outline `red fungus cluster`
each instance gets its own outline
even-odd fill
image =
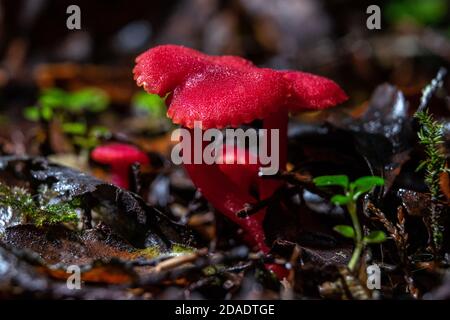
[[[234,127],[262,118],[265,129],[280,129],[280,168],[284,169],[286,165],[287,149],[287,130],[288,114],[292,112],[321,109],[333,106],[346,100],[347,96],[336,83],[328,79],[307,73],[295,71],[280,71],[257,67],[249,61],[236,56],[210,56],[186,47],[171,45],[162,45],[149,50],[137,57],[134,72],[136,82],[148,92],[164,96],[168,94],[168,115],[174,122],[192,130],[195,121],[202,121],[202,129]],[[251,245],[255,245],[264,252],[269,252],[262,225],[265,214],[264,209],[246,218],[238,218],[235,213],[257,200],[249,191],[250,184],[256,183],[259,193],[259,199],[269,198],[280,185],[278,181],[258,178],[255,167],[240,164],[230,165],[185,164],[186,169],[195,184],[216,209],[243,228]]]

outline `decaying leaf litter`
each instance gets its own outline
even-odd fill
[[[364,1],[272,0],[270,3],[254,0],[235,1],[135,1],[132,6],[79,0],[82,11],[82,31],[65,30],[63,17],[67,4],[64,1],[0,1],[0,298],[220,299],[273,298],[275,299],[441,299],[450,297],[448,201],[450,196],[449,172],[449,12],[446,0],[431,1],[394,0],[380,4],[382,29],[374,30],[367,27],[367,3]],[[200,184],[170,162],[170,134],[177,127],[165,115],[174,97],[150,95],[136,86],[131,71],[136,56],[159,44],[182,44],[212,55],[234,55],[240,58],[224,58],[240,70],[246,57],[258,67],[309,72],[335,80],[351,99],[346,103],[328,111],[302,113],[290,118],[288,139],[286,139],[288,169],[277,174],[278,182],[260,181],[260,185],[282,186],[268,197],[260,201],[256,190],[243,177],[241,185],[254,201],[228,214],[228,218],[220,214],[217,200],[225,191],[218,180],[210,189],[219,190],[219,197],[199,192]],[[138,157],[139,162],[113,168],[114,165],[95,160],[91,152],[98,147],[123,145],[138,149],[146,156]],[[257,234],[264,235],[267,247],[250,249],[239,219],[266,214]],[[213,89],[214,78],[197,77],[204,70],[199,64],[187,77],[212,80],[190,97],[214,96],[235,87],[229,81],[218,82],[224,90]],[[82,290],[68,290],[67,267],[80,266],[83,278]],[[243,109],[267,96],[279,96],[283,79],[262,88]],[[367,290],[367,271],[376,264],[381,269],[381,290]],[[250,86],[242,94],[227,96],[239,100],[259,90]],[[244,125],[264,128],[264,120]],[[108,12],[108,23],[99,23],[99,17]],[[280,107],[284,101],[263,107],[273,110]],[[173,79],[168,68],[161,79]],[[128,187],[128,192],[105,181]],[[278,279],[267,271],[268,267],[277,272]]]
[[[234,226],[219,216],[212,215],[212,209],[195,189],[181,169],[171,166],[161,153],[153,155],[160,162],[153,169],[136,173],[139,181],[151,181],[150,188],[143,185],[139,194],[124,190],[80,172],[38,157],[3,156],[1,162],[2,195],[7,196],[18,192],[38,204],[48,216],[48,203],[54,208],[70,206],[77,218],[46,220],[40,223],[23,213],[21,208],[2,203],[1,218],[1,255],[5,272],[0,283],[1,295],[7,297],[24,296],[62,298],[190,298],[194,297],[213,298],[315,298],[319,297],[348,299],[445,297],[448,292],[448,217],[448,204],[445,199],[445,172],[440,176],[444,211],[440,223],[444,239],[439,253],[432,248],[432,223],[427,202],[433,202],[420,172],[415,170],[424,155],[417,138],[418,125],[413,116],[414,107],[396,87],[385,84],[377,87],[362,116],[353,116],[338,110],[319,123],[291,122],[289,131],[289,159],[292,168],[287,172],[281,172],[278,177],[288,183],[285,190],[276,194],[260,206],[267,206],[268,212],[264,225],[269,243],[273,243],[269,255],[252,252],[243,245]],[[366,195],[359,205],[364,232],[382,228],[389,238],[382,244],[371,245],[365,250],[359,272],[350,274],[346,266],[352,251],[352,244],[333,232],[332,227],[346,221],[345,209],[330,203],[331,190],[315,187],[313,177],[338,173],[346,174],[352,178],[376,174],[386,180],[385,186]],[[364,266],[376,262],[383,271],[383,288],[375,295],[365,289]],[[423,106],[432,110],[446,108],[442,79],[430,85],[431,95],[425,90]],[[79,291],[67,290],[65,279],[69,276],[64,269],[71,264],[81,265],[83,289]],[[289,273],[286,282],[280,282],[263,267],[268,262],[288,266]],[[449,137],[445,118],[440,118],[444,123],[444,137]],[[290,210],[277,210],[281,203]],[[443,149],[449,146],[445,139]]]

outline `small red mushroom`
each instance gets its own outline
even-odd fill
[[[223,145],[218,158],[217,159],[217,167],[232,184],[235,191],[241,195],[250,198],[252,203],[257,201],[254,195],[258,188],[258,181],[260,180],[258,176],[260,166],[257,161],[257,156],[252,153],[248,150],[239,148],[238,146]],[[261,232],[260,223],[254,224],[255,219],[249,219],[244,236],[245,240],[249,243],[255,244],[259,246],[264,245],[263,240],[256,239]],[[219,195],[219,197],[214,199],[208,198],[209,201],[217,208],[224,200],[223,195]],[[242,227],[242,218],[237,217],[235,213],[232,217],[228,217]],[[258,214],[262,217],[264,216],[263,209]]]
[[[128,189],[129,185],[129,172],[131,164],[137,163],[145,165],[149,163],[149,159],[147,155],[136,147],[132,145],[121,143],[112,143],[96,147],[91,153],[91,158],[95,161],[102,164],[110,165],[111,171],[111,179],[112,183],[122,188]]]
[[[195,121],[201,121],[203,129],[215,128],[234,127],[259,119],[263,119],[264,129],[280,129],[280,169],[285,169],[287,154],[287,125],[289,112],[320,109],[331,107],[346,100],[347,96],[338,85],[329,79],[298,71],[280,71],[264,68],[259,68],[243,58],[231,56],[210,56],[189,48],[173,45],[163,45],[152,48],[137,57],[134,72],[136,82],[148,92],[164,96],[168,94],[169,109],[167,113],[174,123],[193,129]],[[236,213],[256,200],[248,193],[240,192],[230,173],[223,172],[218,165],[196,164],[184,164],[194,183],[217,210],[242,227],[247,235],[251,235],[251,245],[255,245],[265,253],[269,251],[262,226],[265,214],[265,209],[247,218],[237,218]],[[275,190],[281,186],[281,182],[273,180],[259,179],[259,199],[264,199],[271,196]]]
[[[248,150],[240,148],[236,146],[226,145],[222,145],[217,161],[219,170],[226,175],[241,193],[251,194],[257,187],[259,170],[260,166],[257,161],[257,156],[252,153]]]

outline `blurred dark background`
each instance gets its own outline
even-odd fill
[[[449,2],[445,0],[393,0],[380,3],[382,17],[381,30],[368,30],[366,26],[367,8],[373,1],[332,0],[328,1],[308,0],[166,0],[162,1],[80,0],[2,0],[0,4],[0,93],[4,105],[18,88],[33,88],[43,86],[62,85],[56,80],[86,77],[88,82],[95,78],[117,79],[124,81],[115,93],[119,100],[126,101],[129,94],[125,89],[134,90],[131,73],[134,59],[139,53],[156,44],[168,43],[181,44],[201,50],[209,54],[231,54],[245,56],[260,65],[281,69],[289,68],[309,71],[330,77],[340,83],[352,97],[352,103],[359,103],[367,99],[375,86],[386,81],[396,84],[406,91],[421,88],[435,73],[439,66],[448,65],[450,58]],[[81,30],[67,30],[66,25],[66,9],[71,3],[81,7]],[[107,66],[107,69],[77,69],[81,65]],[[70,67],[53,64],[71,62]]]

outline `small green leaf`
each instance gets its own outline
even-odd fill
[[[345,225],[338,225],[334,227],[333,230],[345,237],[348,238],[354,239],[355,238],[355,234],[354,230],[351,226]]]
[[[60,108],[64,106],[66,104],[67,94],[65,91],[57,88],[50,88],[52,89],[47,89],[43,91],[40,97],[38,102],[41,107],[54,108]]]
[[[320,176],[313,179],[314,184],[319,187],[332,186],[340,186],[346,189],[348,188],[349,180],[347,176],[345,175],[331,175],[327,176]]]
[[[382,231],[376,230],[378,231],[371,231],[368,235],[363,238],[363,241],[367,243],[380,243],[385,241],[386,240],[386,236],[384,232]]]
[[[385,183],[384,179],[380,177],[376,176],[368,176],[359,178],[358,179],[351,183],[350,187],[353,192],[355,196],[354,197],[355,200],[361,195],[373,189],[374,187],[379,186],[383,186]]]
[[[64,123],[62,126],[63,131],[68,134],[77,135],[83,135],[86,133],[87,129],[86,124],[77,122],[72,122],[74,123]]]
[[[448,2],[445,0],[395,0],[386,4],[386,17],[390,23],[399,23],[405,21],[412,22],[416,24],[424,25],[428,26],[435,25],[442,21],[446,17],[446,13],[448,10]]]
[[[24,109],[23,114],[26,119],[32,121],[39,121],[40,117],[40,112],[38,107],[34,106],[31,106]]]
[[[99,144],[99,140],[97,138],[93,137],[88,137],[76,136],[73,138],[73,142],[74,144],[79,146],[84,149],[91,149],[95,147]]]
[[[95,88],[87,88],[68,94],[66,105],[66,108],[74,112],[79,112],[85,110],[92,112],[99,112],[104,111],[107,107],[109,103],[109,99],[105,92],[99,89]]]
[[[132,102],[136,109],[143,110],[152,116],[160,118],[160,117],[164,117],[167,109],[164,99],[159,96],[155,94],[149,94],[143,91],[134,95]]]
[[[428,161],[424,160],[425,161],[421,161],[415,171],[416,172],[418,172],[422,170],[428,163]]]
[[[42,105],[40,109],[41,117],[46,121],[50,121],[52,119],[53,115],[53,110],[50,106],[46,105]]]
[[[338,205],[346,205],[351,200],[350,197],[349,197],[345,195],[334,195],[330,200],[333,204]]]
[[[107,127],[101,126],[93,126],[90,130],[89,135],[94,137],[98,137],[110,135],[111,132],[110,131]]]

